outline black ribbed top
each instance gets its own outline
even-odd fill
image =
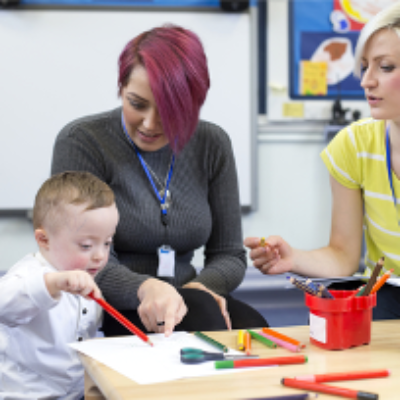
[[[200,121],[194,135],[184,149],[177,155],[170,184],[172,203],[168,210],[169,222],[167,229],[160,221],[160,204],[137,156],[134,149],[125,136],[121,124],[121,108],[107,112],[79,119],[65,126],[55,141],[52,165],[52,174],[70,170],[83,170],[91,172],[107,183],[114,191],[120,218],[109,263],[95,278],[105,297],[111,304],[120,309],[135,309],[139,304],[137,293],[139,286],[151,276],[156,277],[158,265],[157,248],[163,244],[169,244],[176,252],[175,277],[169,280],[177,288],[190,281],[197,281],[219,294],[228,294],[242,282],[246,267],[245,251],[242,244],[241,218],[236,169],[230,139],[220,127],[205,121]],[[163,183],[167,174],[171,158],[171,149],[168,145],[157,151],[141,153],[146,162]],[[197,277],[191,262],[194,250],[205,245],[204,267]]]

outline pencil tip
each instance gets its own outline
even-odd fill
[[[149,338],[147,341],[149,345],[154,346],[154,345]]]

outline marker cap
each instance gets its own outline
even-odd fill
[[[378,395],[373,393],[363,392],[359,391],[357,394],[357,399],[360,400],[375,400],[379,398],[379,396]]]
[[[221,361],[215,361],[215,368],[217,369],[221,369],[234,368],[234,361],[232,360],[225,360]]]

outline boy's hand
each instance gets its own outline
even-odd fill
[[[50,294],[54,298],[58,298],[62,291],[68,292],[73,294],[77,294],[89,299],[88,295],[92,292],[95,298],[101,298],[101,292],[91,276],[87,272],[79,270],[71,271],[53,272],[45,274],[44,277],[46,286]]]

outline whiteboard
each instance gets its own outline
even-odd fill
[[[190,29],[198,34],[204,45],[210,68],[211,87],[200,117],[220,125],[228,134],[232,141],[238,170],[240,197],[242,206],[251,206],[252,200],[252,143],[253,139],[251,113],[252,106],[251,73],[250,12],[238,13],[173,11],[164,12],[155,11],[50,10],[1,10],[0,15],[0,183],[1,190],[0,210],[28,210],[32,208],[36,192],[45,179],[49,177],[53,144],[57,135],[65,124],[80,117],[105,111],[120,106],[120,101],[117,95],[117,61],[120,53],[127,42],[142,31],[167,23],[174,23]]]

